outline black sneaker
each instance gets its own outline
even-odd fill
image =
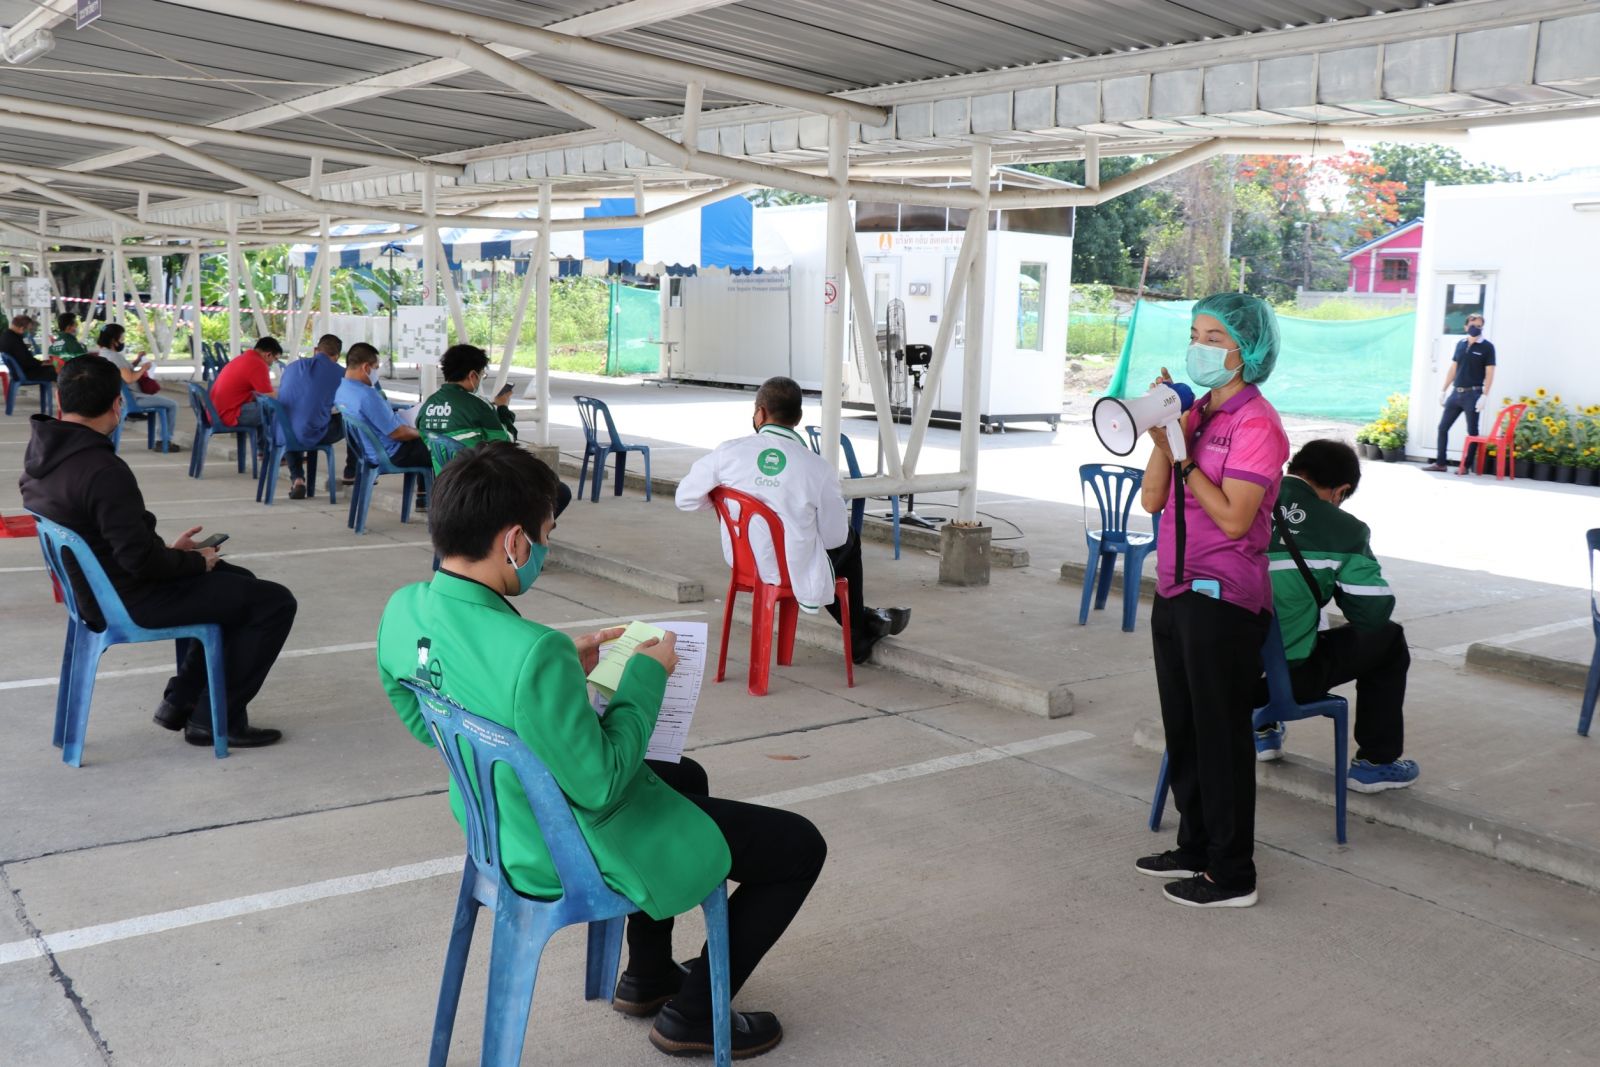
[[[612,1002],[613,1009],[621,1013],[636,1017],[647,1017],[656,1013],[674,996],[680,992],[688,968],[681,964],[675,964],[670,973],[653,978],[641,978],[625,971],[619,978]]]
[[[1191,878],[1203,872],[1204,863],[1196,864],[1186,858],[1178,850],[1169,850],[1158,854],[1142,857],[1137,860],[1135,866],[1140,873],[1155,877],[1176,878]]]
[[[1184,880],[1171,882],[1164,886],[1163,893],[1168,900],[1188,907],[1205,908],[1236,908],[1251,907],[1257,903],[1258,897],[1255,889],[1228,889],[1218,886],[1201,874]]]
[[[282,732],[276,729],[247,726],[242,731],[228,734],[227,740],[229,748],[256,748],[269,746],[282,739]],[[211,729],[197,726],[192,723],[185,727],[185,739],[190,745],[209,747],[213,746],[213,733]]]
[[[714,1051],[712,1022],[690,1023],[669,1004],[661,1008],[649,1036],[650,1042],[659,1050],[669,1055],[682,1056],[712,1055]],[[731,1012],[732,1034],[732,1059],[754,1058],[771,1050],[781,1042],[783,1034],[780,1023],[774,1014],[767,1012]]]
[[[307,486],[304,481],[292,483],[289,494],[289,499],[294,500],[301,500],[306,498],[307,494]]]

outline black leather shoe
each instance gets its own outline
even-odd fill
[[[690,1023],[669,1004],[661,1009],[649,1037],[652,1044],[659,1050],[673,1056],[708,1056],[714,1053],[712,1022]],[[783,1034],[781,1025],[774,1014],[767,1012],[732,1012],[732,1058],[737,1059],[753,1058],[772,1050],[781,1042]]]
[[[241,732],[228,734],[227,742],[230,748],[251,748],[264,747],[274,744],[282,738],[282,731],[271,728],[245,727]],[[210,729],[189,724],[185,729],[185,740],[192,745],[209,747],[213,745],[213,733]]]
[[[307,485],[303,482],[295,482],[291,487],[289,493],[289,499],[294,500],[301,500],[307,498]]]
[[[184,728],[190,718],[192,709],[177,707],[164,700],[160,705],[154,715],[153,720],[156,724],[166,729],[175,731]]]
[[[639,978],[625,971],[619,978],[612,1003],[614,1010],[635,1017],[647,1017],[654,1014],[680,991],[688,969],[683,964],[676,964],[669,974],[653,978]]]
[[[897,636],[907,628],[911,615],[911,608],[880,608],[878,609],[871,609],[872,613],[880,617],[886,623],[888,636]]]
[[[852,627],[852,660],[855,665],[861,665],[867,662],[876,643],[890,633],[890,621],[883,613],[875,609],[869,609],[864,612],[863,621],[864,625]]]

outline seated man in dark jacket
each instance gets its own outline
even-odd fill
[[[25,381],[55,381],[57,374],[56,369],[50,363],[39,360],[30,346],[26,336],[33,326],[33,320],[27,314],[20,314],[12,318],[9,328],[0,332],[0,351],[11,357],[17,363]]]
[[[298,604],[288,589],[218,559],[217,549],[199,547],[193,539],[201,527],[190,528],[168,546],[155,533],[156,517],[147,511],[135,476],[113,448],[109,436],[121,418],[121,377],[115,365],[100,356],[81,355],[61,370],[58,387],[61,418],[34,415],[20,486],[25,507],[83,536],[137,625],[153,628],[211,622],[222,626],[230,747],[258,747],[275,743],[281,732],[248,725],[248,704],[259,691],[293,624]],[[172,731],[183,727],[188,743],[210,747],[213,740],[203,649],[192,641],[185,663],[168,683],[154,722]],[[81,604],[93,605],[85,584],[75,572],[72,579]]]

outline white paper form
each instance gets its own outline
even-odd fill
[[[655,623],[660,629],[673,632],[677,637],[675,649],[679,664],[668,678],[656,726],[647,747],[645,758],[667,762],[680,762],[689,734],[703,681],[707,657],[708,624],[704,622],[668,621]],[[592,693],[592,700],[597,711],[603,716],[607,701],[605,695],[597,691]]]

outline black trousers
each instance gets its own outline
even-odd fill
[[[318,452],[288,452],[286,456],[291,482],[305,479],[305,464],[309,460],[314,477]],[[335,412],[319,444],[330,445],[346,438],[341,416]],[[347,445],[346,456],[345,473],[350,475],[354,474],[354,455]],[[331,478],[334,472],[330,471],[326,475]]]
[[[1358,689],[1354,733],[1358,748],[1356,758],[1384,764],[1402,757],[1404,744],[1403,709],[1410,658],[1403,627],[1390,621],[1378,630],[1360,630],[1348,624],[1320,633],[1314,650],[1306,660],[1290,669],[1296,701],[1307,702],[1321,697],[1330,689],[1355,681]]]
[[[810,821],[792,812],[708,796],[708,778],[699,763],[685,757],[679,764],[647,761],[652,771],[708,814],[724,835],[733,859],[729,878],[739,884],[728,903],[730,996],[736,994],[800,909],[820,873],[826,857],[826,842]],[[641,912],[631,916],[627,925],[628,972],[643,979],[661,976],[675,967],[671,941],[673,919],[653,920]],[[708,955],[703,947],[671,1005],[692,1022],[708,1021],[712,1012]]]
[[[222,626],[229,730],[233,734],[248,725],[248,704],[258,694],[292,627],[298,605],[292,593],[282,585],[259,579],[247,570],[220,560],[211,572],[193,578],[161,584],[126,606],[132,619],[142,626],[157,627],[214,622]],[[203,649],[198,642],[190,642],[185,662],[166,687],[165,700],[176,707],[192,707],[190,723],[210,730],[211,710]]]
[[[1482,395],[1481,387],[1464,392],[1457,392],[1453,387],[1447,395],[1438,429],[1436,447],[1436,464],[1442,466],[1446,465],[1446,452],[1450,430],[1461,414],[1465,413],[1468,436],[1476,436],[1479,432],[1479,413],[1476,406]],[[1476,444],[1466,450],[1466,462],[1468,469],[1473,469]]]
[[[1187,592],[1173,598],[1156,597],[1151,626],[1156,674],[1167,747],[1171,790],[1180,818],[1176,849],[1198,869],[1204,869],[1218,885],[1232,889],[1254,889],[1253,845],[1255,797],[1255,758],[1252,723],[1255,685],[1262,672],[1260,652],[1271,617],[1199,593]]]
[[[836,577],[848,579],[849,585],[849,608],[853,640],[866,633],[863,570],[860,540],[855,531],[850,528],[846,541],[838,547],[827,550]],[[835,601],[827,606],[827,610],[837,622],[841,617],[839,604]]]

